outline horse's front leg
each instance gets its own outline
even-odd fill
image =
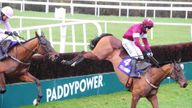
[[[33,102],[33,105],[36,105],[34,106],[38,105],[41,100],[42,96],[42,90],[40,81],[28,72],[26,71],[27,72],[23,72],[25,73],[20,76],[20,80],[28,82],[33,82],[37,85],[38,91],[38,95],[37,100],[36,98]]]
[[[132,95],[132,99],[131,108],[136,108],[136,106],[140,98],[140,96],[136,95]]]
[[[156,93],[155,95],[147,96],[146,99],[147,97],[148,101],[150,101],[151,105],[152,103],[153,108],[159,108],[158,105],[158,101]]]
[[[6,85],[4,73],[0,73],[0,93],[2,94],[6,92]]]

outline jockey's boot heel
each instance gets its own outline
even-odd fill
[[[5,54],[0,57],[0,61],[4,60],[4,59],[8,58],[8,54]]]

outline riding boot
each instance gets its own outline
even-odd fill
[[[136,78],[140,78],[140,76],[136,71],[136,66],[137,60],[136,59],[132,59],[131,64],[131,70],[130,77]]]
[[[77,60],[73,63],[72,62],[71,66],[74,66],[78,64],[84,60],[85,58],[81,55],[80,55]]]
[[[82,54],[79,54],[78,56],[73,59],[69,61],[65,60],[61,61],[62,64],[73,66],[73,67],[85,59]]]
[[[0,61],[1,61],[7,58],[8,56],[8,54],[3,54],[3,52],[1,48],[0,51]]]

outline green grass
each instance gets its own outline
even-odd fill
[[[38,107],[28,106],[24,106],[20,108],[129,108],[129,107],[131,103],[131,93],[127,91],[121,91],[123,92],[119,92],[110,94],[93,96],[81,98],[71,99],[62,101],[58,101],[46,103],[43,103],[37,106]],[[191,97],[192,89],[192,81],[189,81],[189,84],[187,88],[180,88],[176,83],[161,85],[161,86],[158,93],[159,107],[162,108],[191,108],[192,106],[192,95]],[[138,104],[138,107],[136,108],[152,108],[150,103],[144,98],[141,98]]]

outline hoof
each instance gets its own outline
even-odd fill
[[[36,106],[39,104],[39,103],[36,98],[35,100],[34,98],[33,105]]]
[[[5,90],[1,90],[0,93],[0,94],[4,94],[6,92],[6,88]]]

